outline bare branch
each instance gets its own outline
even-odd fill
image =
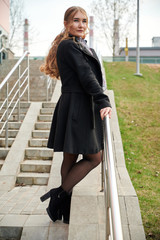
[[[102,31],[107,41],[109,46],[112,46],[113,54],[114,56],[115,52],[115,36],[116,38],[115,29],[115,20],[118,20],[119,24],[119,41],[122,45],[122,43],[125,39],[125,37],[130,33],[130,29],[131,23],[132,25],[135,20],[136,6],[135,0],[97,0],[93,1],[91,6],[92,12],[96,18],[96,22],[98,22],[98,29]]]

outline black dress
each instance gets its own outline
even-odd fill
[[[54,112],[50,133],[47,146],[54,149],[55,152],[58,151],[77,154],[91,154],[96,153],[103,149],[103,130],[102,121],[100,117],[100,109],[107,107],[111,107],[108,97],[103,93],[102,86],[102,76],[100,63],[93,49],[91,49],[92,53],[82,44],[81,44],[77,38],[64,40],[58,45],[57,56],[57,62],[60,74],[62,84],[61,95]]]

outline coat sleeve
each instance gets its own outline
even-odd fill
[[[108,96],[104,94],[102,89],[96,78],[96,77],[91,68],[88,62],[84,56],[82,51],[80,50],[75,42],[66,40],[66,42],[63,48],[63,52],[65,61],[67,61],[68,65],[77,73],[79,80],[85,92],[92,96],[94,101],[99,107],[99,109],[101,109],[107,107],[111,107],[111,105]]]

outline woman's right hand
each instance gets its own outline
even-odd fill
[[[101,119],[103,120],[105,116],[106,117],[109,113],[109,118],[111,118],[111,116],[112,108],[108,107],[101,109],[100,112]]]

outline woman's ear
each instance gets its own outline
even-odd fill
[[[66,29],[67,26],[67,21],[64,21],[64,25]]]

